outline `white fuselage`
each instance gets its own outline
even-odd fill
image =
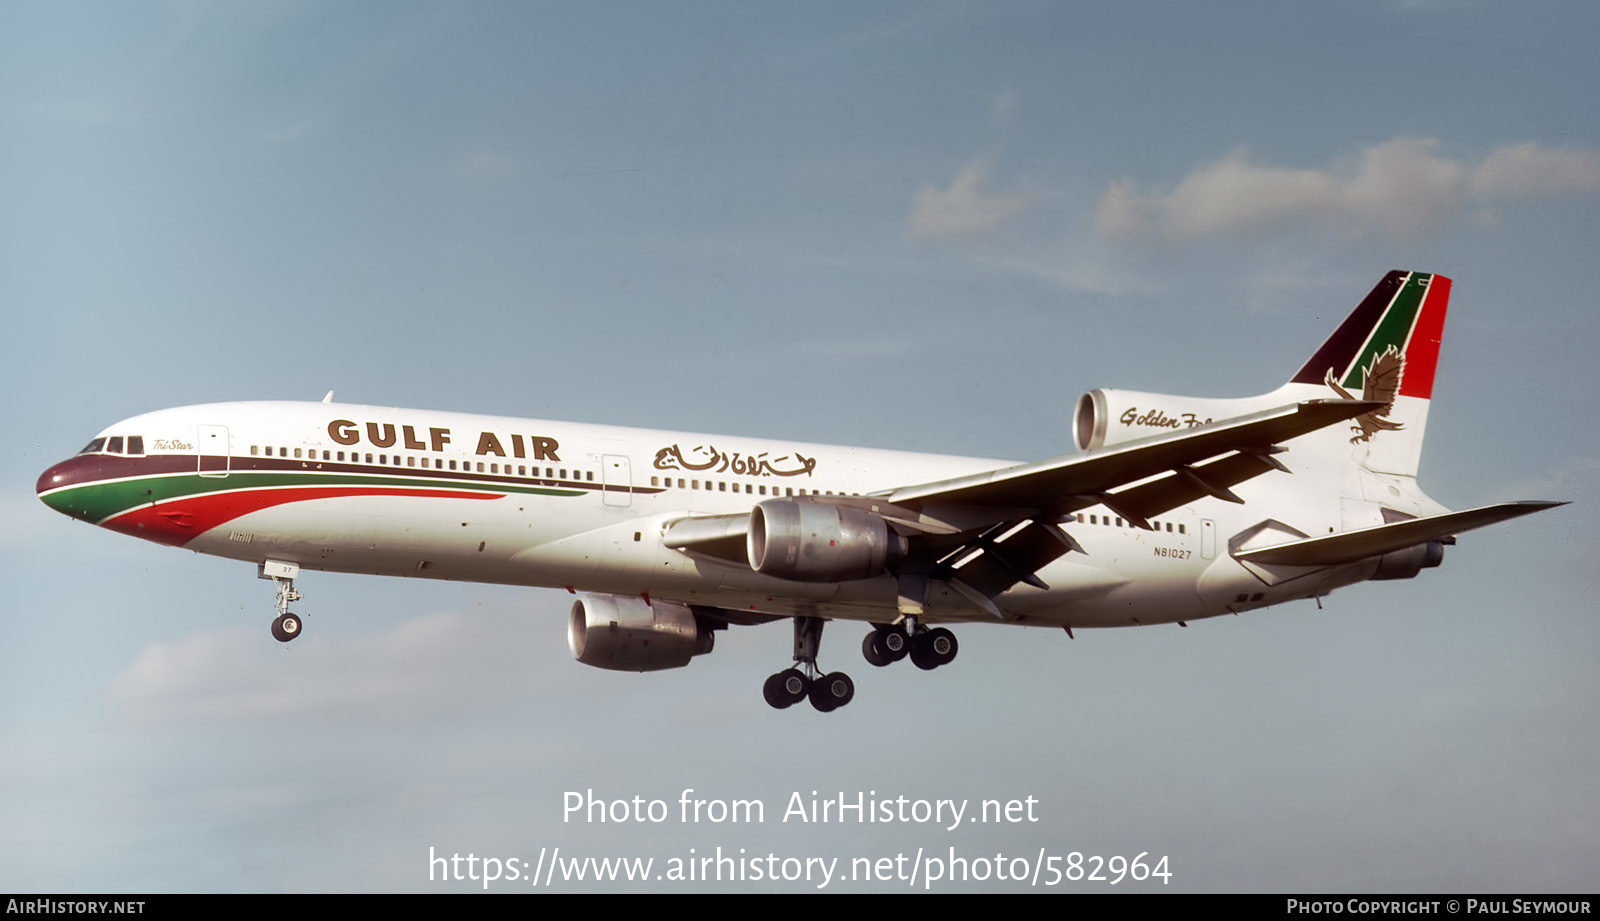
[[[243,560],[292,562],[306,569],[566,588],[570,591],[633,595],[756,613],[892,621],[897,587],[889,576],[845,582],[798,582],[761,575],[745,564],[670,548],[662,540],[668,524],[684,517],[745,513],[765,498],[799,495],[865,495],[1013,466],[1012,462],[759,439],[343,404],[282,402],[214,404],[166,410],[131,418],[106,429],[100,437],[141,436],[147,461],[166,458],[167,473],[141,473],[131,457],[129,481],[182,479],[192,485],[185,498],[158,502],[136,514],[158,515],[187,501],[226,519],[166,517],[196,531],[185,540],[163,539],[199,552]],[[1345,465],[1297,463],[1302,443],[1317,442],[1305,455],[1349,454],[1342,429],[1297,438],[1282,459],[1295,474],[1271,473],[1238,487],[1244,506],[1208,498],[1160,516],[1144,531],[1100,506],[1084,509],[1063,525],[1086,553],[1068,553],[1036,573],[1048,589],[1020,585],[994,600],[1007,622],[1048,626],[1102,627],[1186,621],[1324,593],[1370,574],[1358,563],[1271,585],[1229,557],[1228,537],[1270,518],[1310,535],[1372,522],[1378,514],[1362,493],[1382,488],[1385,477]],[[943,585],[934,585],[925,601],[928,621],[991,621],[995,618]],[[1282,392],[1227,404],[1236,413],[1280,404],[1297,396]],[[326,495],[317,484],[354,479],[369,484]],[[196,468],[169,469],[180,457],[195,457]]]

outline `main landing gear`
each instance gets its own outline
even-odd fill
[[[958,651],[958,643],[954,634],[943,627],[930,629],[916,625],[914,620],[908,618],[909,633],[898,625],[875,625],[875,629],[864,637],[862,645],[863,656],[871,665],[883,667],[909,656],[918,669],[929,670],[948,664],[954,659]]]
[[[294,579],[298,574],[299,568],[297,564],[267,561],[258,565],[258,578],[273,580],[277,587],[275,606],[278,616],[272,621],[271,632],[275,640],[286,643],[300,635],[303,625],[299,616],[288,610],[289,604],[301,600],[304,596],[294,588]]]
[[[808,698],[815,709],[821,712],[830,712],[851,702],[855,692],[853,680],[843,672],[822,674],[815,663],[824,621],[821,617],[794,617],[794,659],[797,666],[770,676],[764,684],[763,693],[767,703],[777,709],[785,709]]]
[[[777,709],[785,709],[808,698],[815,710],[829,712],[850,703],[855,693],[853,680],[843,672],[822,673],[816,662],[824,620],[817,617],[794,617],[794,658],[796,666],[770,676],[764,684],[763,693],[768,704]],[[958,644],[954,633],[942,627],[929,629],[918,624],[916,618],[908,617],[904,625],[877,624],[862,642],[863,656],[873,666],[886,666],[907,657],[920,669],[929,670],[948,664],[957,654]]]

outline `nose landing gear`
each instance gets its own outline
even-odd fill
[[[286,643],[300,635],[303,625],[299,616],[288,610],[289,605],[302,599],[303,595],[294,588],[294,580],[300,570],[297,564],[269,560],[258,565],[258,578],[272,580],[277,586],[275,606],[278,615],[271,623],[271,633],[275,640]]]

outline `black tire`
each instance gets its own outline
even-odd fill
[[[790,706],[803,700],[809,695],[811,688],[811,682],[800,669],[790,668],[774,676],[777,680],[778,686],[782,699],[786,700],[785,707]]]
[[[784,673],[780,673],[769,676],[763,687],[763,695],[768,705],[776,709],[785,709],[793,705],[794,701],[785,694],[783,684]]]
[[[863,656],[868,663],[877,667],[883,667],[891,664],[895,660],[880,650],[878,644],[879,634],[877,630],[867,634],[863,639],[862,648]]]
[[[880,628],[877,632],[877,646],[891,662],[898,661],[906,657],[910,650],[910,640],[904,631],[898,628]]]
[[[280,642],[286,643],[294,639],[300,634],[302,627],[300,619],[292,613],[287,613],[273,620],[271,630],[273,637]]]
[[[952,632],[944,628],[935,628],[927,633],[930,651],[938,667],[949,663],[956,657],[959,647],[956,637]]]
[[[823,676],[812,683],[809,696],[813,707],[821,712],[830,712],[851,702],[854,695],[854,685],[849,676],[841,672],[835,672]]]

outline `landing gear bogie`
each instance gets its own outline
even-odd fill
[[[770,676],[763,685],[763,697],[774,709],[785,709],[808,698],[818,712],[829,712],[849,704],[854,697],[855,689],[853,680],[843,672],[821,673],[816,662],[824,620],[816,617],[796,617],[794,627],[794,659],[796,666]]]

